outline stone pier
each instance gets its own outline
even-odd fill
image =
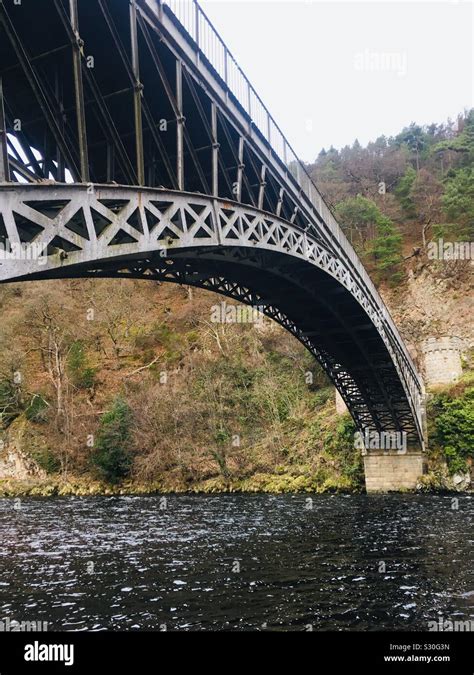
[[[408,450],[404,454],[394,450],[387,451],[369,450],[364,456],[365,481],[367,493],[385,492],[415,489],[421,476],[426,472],[426,455],[419,450]]]
[[[415,490],[421,477],[427,470],[426,454],[418,447],[404,446],[403,450],[392,449],[388,450],[371,449],[362,451],[364,463],[365,484],[367,493],[378,493],[397,492],[405,490]],[[335,393],[335,406],[337,415],[342,415],[348,413],[348,408],[336,388]],[[448,364],[448,370],[452,372],[452,364]],[[387,447],[395,448],[400,446],[392,445]],[[363,447],[371,447],[367,445]]]

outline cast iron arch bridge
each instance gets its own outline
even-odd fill
[[[315,356],[338,389],[359,429],[406,432],[410,443],[423,446],[423,385],[405,346],[381,298],[325,202],[279,128],[198,4],[190,0],[23,0],[0,0],[0,211],[0,282],[79,277],[103,277],[152,279],[201,287],[258,307],[296,336]]]

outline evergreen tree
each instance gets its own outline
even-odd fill
[[[375,227],[378,220],[382,215],[376,204],[371,200],[358,194],[356,197],[347,199],[337,204],[336,209],[337,215],[344,230],[348,231],[350,238],[356,247],[360,250],[364,248],[367,240],[371,238],[375,233]],[[354,240],[354,233],[356,233],[356,237]]]
[[[91,459],[100,476],[111,483],[115,483],[126,477],[130,472],[132,461],[130,449],[132,415],[131,410],[125,400],[119,396],[115,400],[111,409],[101,417],[100,427]]]
[[[459,134],[452,139],[446,140],[436,145],[434,149],[437,153],[446,150],[450,150],[459,153],[461,166],[472,166],[474,163],[474,108],[469,111],[464,119],[461,123],[462,129]]]
[[[401,274],[398,269],[402,260],[402,236],[397,230],[390,219],[382,215],[377,219],[376,230],[376,235],[371,244],[371,253],[375,261],[375,266],[379,280],[385,280],[393,283],[400,280]]]
[[[411,166],[409,166],[404,174],[399,180],[394,192],[400,203],[408,218],[414,218],[416,215],[416,210],[411,194],[412,188],[417,176],[415,169]]]
[[[448,218],[458,222],[459,224],[457,233],[460,239],[464,239],[470,241],[474,240],[474,167],[457,170],[453,177],[446,182],[445,191],[442,201]]]

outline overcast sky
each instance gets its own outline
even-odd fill
[[[302,159],[312,161],[322,147],[341,147],[357,139],[364,144],[382,134],[394,135],[412,121],[422,124],[445,121],[473,105],[474,20],[473,3],[449,0],[410,2],[401,0],[384,2],[297,0],[201,0],[201,4],[286,136]]]

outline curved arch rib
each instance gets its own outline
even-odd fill
[[[56,184],[50,185],[0,186],[0,237],[12,253],[0,264],[0,282],[84,276],[128,276],[159,279],[209,288],[249,304],[262,304],[265,313],[293,333],[317,358],[341,393],[357,425],[385,431],[406,431],[410,440],[423,445],[422,383],[392,328],[384,305],[376,302],[350,267],[310,233],[294,223],[247,205],[197,194],[156,189],[117,186]]]

